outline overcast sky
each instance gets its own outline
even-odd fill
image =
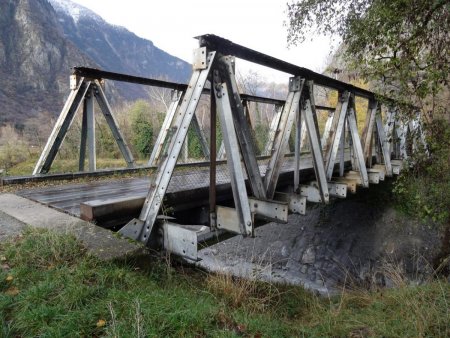
[[[198,46],[197,41],[193,37],[204,34],[215,34],[242,45],[315,71],[321,71],[324,67],[326,59],[330,51],[330,39],[315,37],[313,42],[308,42],[294,48],[288,49],[286,39],[286,28],[282,25],[286,17],[286,0],[231,0],[225,1],[203,0],[161,0],[157,1],[139,0],[72,0],[92,10],[104,18],[107,22],[125,27],[139,36],[151,40],[159,48],[188,62],[192,62],[192,51]],[[273,73],[273,80],[284,81],[284,75]],[[270,72],[255,68],[267,78],[272,77]],[[245,73],[248,65],[239,62]]]

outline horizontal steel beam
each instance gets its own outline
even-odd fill
[[[73,67],[73,75],[75,75],[92,79],[105,79],[110,80],[144,85],[183,91],[187,89],[187,84],[154,79],[150,78],[142,77],[120,73],[85,67]],[[279,105],[284,105],[285,100],[271,98],[247,94],[240,94],[242,100],[261,103]],[[334,111],[335,108],[323,106],[316,106],[316,109]],[[210,94],[210,89],[206,89],[202,92],[205,94]]]
[[[188,85],[184,83],[178,83],[159,80],[137,76],[120,73],[113,72],[97,69],[85,67],[73,67],[73,75],[75,75],[92,79],[106,79],[116,81],[139,84],[143,85],[152,86],[177,90],[184,91]]]
[[[213,50],[225,55],[232,55],[238,58],[267,67],[296,76],[300,76],[308,80],[312,80],[317,85],[327,87],[341,91],[349,91],[358,96],[373,99],[375,98],[375,94],[369,91],[340,81],[310,70],[287,62],[237,44],[231,41],[215,35],[209,34],[196,37],[199,41],[201,47],[206,47],[210,50]]]

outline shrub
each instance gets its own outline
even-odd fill
[[[428,134],[427,140],[429,156],[423,151],[416,152],[410,161],[410,169],[402,172],[395,185],[394,191],[399,204],[403,210],[412,215],[417,216],[423,219],[430,220],[437,224],[443,225],[450,222],[450,125],[447,121],[441,120],[436,120],[427,128]]]

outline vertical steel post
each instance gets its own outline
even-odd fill
[[[389,176],[389,177],[393,175],[393,171],[391,161],[391,157],[389,140],[387,138],[385,134],[385,131],[383,127],[381,115],[381,109],[379,108],[376,115],[376,124],[377,132],[379,140],[379,144],[381,148],[383,156],[385,166],[386,170],[386,175]]]
[[[300,109],[297,109],[296,117],[295,140],[295,145],[294,152],[295,150],[294,161],[294,191],[297,192],[299,191],[300,177],[300,160],[302,137],[303,137],[302,132],[302,115],[301,117]]]
[[[344,128],[341,139],[339,147],[339,151],[340,155],[339,160],[340,160],[339,165],[339,176],[342,177],[344,176],[345,162],[345,145],[346,133],[346,129],[345,125],[347,124],[344,124]]]
[[[95,129],[95,122],[94,99],[94,89],[91,85],[90,88],[86,95],[85,100],[86,104],[87,136],[88,156],[89,160],[89,171],[92,172],[96,171],[96,152]]]
[[[211,228],[216,228],[217,226],[216,203],[217,205],[216,196],[216,157],[217,151],[216,147],[217,135],[217,110],[214,89],[212,89],[210,96],[210,177],[209,196],[209,200],[210,224]]]
[[[87,102],[85,98],[83,102],[82,125],[80,143],[79,167],[80,172],[84,171],[85,165],[86,146],[87,140]]]
[[[330,134],[331,128],[333,122],[333,118],[334,112],[330,112],[332,111],[328,112],[328,117],[325,126],[324,131],[322,136],[322,140],[321,142],[323,150],[326,148]]]
[[[276,105],[275,108],[275,113],[272,119],[269,131],[269,136],[264,148],[263,155],[270,156],[273,150],[273,146],[278,127],[282,114],[284,106],[282,105]]]

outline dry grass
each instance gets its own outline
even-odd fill
[[[212,273],[207,276],[206,281],[206,286],[209,291],[219,299],[228,305],[234,308],[240,308],[242,307],[252,312],[262,312],[271,307],[277,306],[281,299],[281,292],[277,286],[272,283],[259,281],[254,279],[237,278],[228,273]]]

